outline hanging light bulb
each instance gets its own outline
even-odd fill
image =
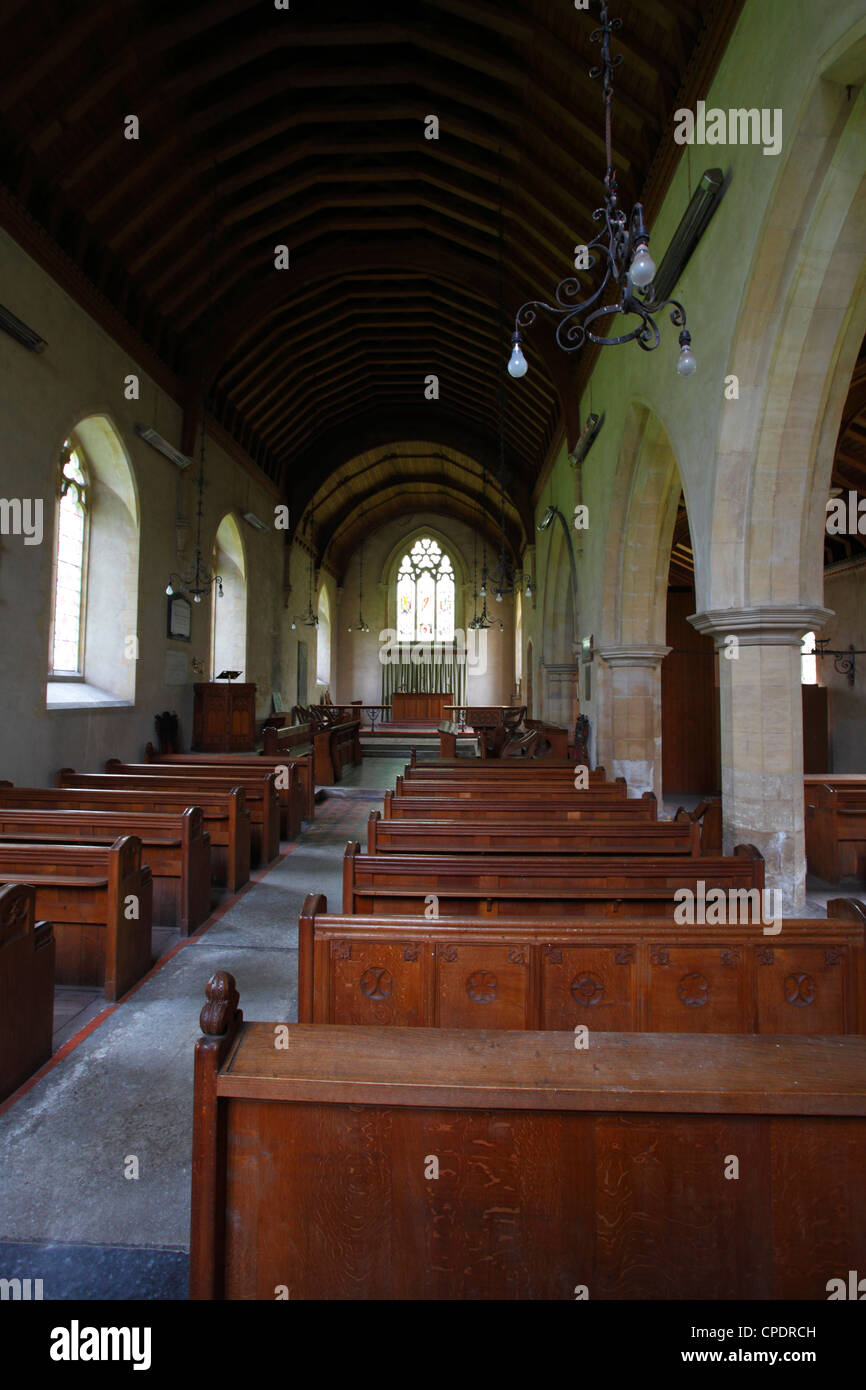
[[[527,578],[525,593],[525,598],[531,598],[532,594],[531,581]]]
[[[524,377],[528,370],[528,364],[522,351],[519,333],[515,332],[512,337],[512,352],[508,364],[507,369],[511,377],[517,379]]]
[[[677,373],[682,376],[689,376],[695,373],[697,369],[697,362],[691,350],[691,337],[687,330],[683,330],[680,335],[680,354],[677,364]]]
[[[501,590],[497,590],[496,597],[496,602],[501,603],[503,600],[503,595]]]
[[[202,601],[201,595],[197,593],[194,596],[194,602],[200,604]]]
[[[296,630],[296,622],[293,620],[291,624],[291,630]]]
[[[172,596],[174,592],[173,586],[170,582],[166,587],[165,592],[167,596]]]
[[[629,276],[633,285],[639,289],[645,289],[653,283],[656,273],[656,266],[650,254],[646,243],[639,243],[629,269]]]

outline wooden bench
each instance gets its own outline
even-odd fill
[[[760,925],[680,926],[665,920],[522,918],[499,917],[492,923],[466,918],[328,916],[325,896],[309,894],[299,917],[299,1022],[422,1027],[564,1029],[585,1025],[593,1031],[804,1034],[866,1033],[866,910],[857,902],[839,898],[828,903],[828,920],[785,919],[778,937],[768,940]]]
[[[320,786],[333,785],[341,780],[343,767],[348,763],[361,764],[362,752],[360,741],[360,720],[349,720],[315,729],[309,724],[282,729],[269,728],[263,731],[263,752],[266,756],[279,758],[289,749],[294,747],[307,751],[311,748],[313,753],[315,783]]]
[[[143,858],[150,868],[153,878],[153,918],[156,923],[177,927],[184,935],[193,932],[209,916],[211,908],[211,855],[210,836],[204,828],[201,807],[190,807],[176,814],[121,811],[45,810],[0,807],[0,841],[111,844],[124,834],[134,834],[141,840]]]
[[[568,786],[573,786],[578,767],[569,759],[545,758],[537,762],[530,759],[492,759],[445,757],[418,761],[416,748],[410,748],[410,760],[404,769],[403,778],[439,779],[449,781],[459,781],[477,778],[494,785],[517,778],[521,778],[521,783],[561,781]],[[586,769],[588,781],[591,786],[598,784],[609,785],[605,768]],[[620,776],[612,784],[625,785],[627,780]]]
[[[653,793],[645,793],[639,798],[603,795],[597,798],[590,792],[579,793],[533,794],[508,793],[500,795],[455,797],[444,793],[422,797],[411,795],[399,796],[387,789],[384,796],[383,820],[441,820],[463,821],[502,820],[505,815],[522,825],[554,818],[571,822],[633,819],[654,822],[657,818],[657,802]]]
[[[807,778],[805,788],[805,836],[807,865],[810,872],[830,883],[837,883],[846,875],[866,880],[866,776],[858,780],[852,775],[837,779],[830,777],[823,781]]]
[[[708,855],[721,855],[723,846],[722,825],[722,807],[720,798],[709,798],[690,811],[682,807],[678,807],[673,820],[678,823],[691,822],[700,825],[701,853]]]
[[[700,826],[690,821],[666,822],[631,819],[597,821],[590,818],[579,821],[571,821],[548,815],[534,824],[524,824],[518,816],[500,820],[468,821],[382,819],[382,813],[375,809],[369,814],[367,853],[481,853],[636,855],[699,855],[701,851]]]
[[[437,901],[439,916],[537,916],[557,913],[564,916],[673,916],[677,890],[688,889],[698,897],[702,882],[705,889],[742,890],[764,889],[764,860],[754,845],[737,846],[732,857],[614,859],[588,856],[573,860],[543,854],[499,856],[454,855],[362,854],[358,842],[348,842],[343,859],[343,913],[348,914],[423,915],[432,895]]]
[[[566,1300],[826,1300],[828,1281],[863,1267],[863,1173],[866,1169],[866,1038],[597,1033],[586,1051],[576,1050],[574,1033],[244,1023],[234,979],[220,970],[209,982],[195,1059],[189,1296],[198,1300]],[[741,1181],[723,1180],[729,1155],[740,1156]]]
[[[55,944],[52,923],[35,921],[35,887],[27,884],[12,884],[0,889],[0,1102],[9,1095],[50,1058],[52,1049],[55,956]]]
[[[240,786],[245,791],[245,802],[250,818],[251,864],[255,866],[270,862],[279,854],[279,805],[274,773],[264,769],[261,774],[230,768],[224,774],[205,767],[199,769],[183,766],[123,763],[116,759],[108,759],[105,765],[105,772],[100,774],[76,774],[73,769],[62,769],[57,776],[58,787],[83,786],[121,790],[125,788],[140,790],[149,783],[160,790],[170,790],[175,786],[187,795],[188,804],[198,804],[198,795],[212,789],[228,791]]]
[[[569,731],[565,728],[547,723],[543,721],[526,717],[524,721],[525,727],[537,735],[537,740],[532,752],[532,758],[557,759],[555,758],[567,759],[569,755]]]
[[[310,755],[297,758],[268,758],[255,754],[222,754],[200,753],[158,754],[150,742],[145,749],[145,762],[161,766],[188,766],[194,769],[212,767],[216,773],[226,774],[233,769],[255,772],[262,767],[274,772],[280,808],[280,834],[282,839],[294,840],[298,837],[304,819],[312,820],[314,815],[314,785],[312,759]]]
[[[203,826],[211,840],[211,879],[234,894],[248,882],[250,870],[250,818],[242,786],[225,791],[215,787],[199,788],[193,804],[186,789],[173,783],[166,789],[146,780],[135,790],[126,787],[97,790],[88,785],[53,789],[17,787],[6,781],[0,782],[0,808],[10,810],[81,810],[91,812],[119,812],[130,815],[160,813],[179,815],[194,805],[201,809]]]
[[[109,847],[90,845],[40,845],[5,842],[0,845],[0,883],[31,883],[36,889],[35,914],[52,922],[56,944],[55,978],[57,984],[104,987],[105,997],[112,1002],[126,993],[151,966],[152,878],[149,867],[141,863],[141,841],[135,836],[124,836]]]
[[[587,788],[577,789],[569,781],[560,779],[549,783],[524,776],[499,778],[495,782],[484,778],[474,778],[471,774],[463,779],[423,778],[423,768],[418,768],[418,776],[406,777],[399,773],[395,780],[394,795],[399,796],[442,797],[483,800],[501,800],[511,798],[559,799],[559,803],[579,806],[581,798],[602,799],[627,799],[627,787],[625,781],[591,783]]]

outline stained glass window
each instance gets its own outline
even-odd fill
[[[60,492],[57,508],[55,575],[51,667],[54,674],[82,674],[81,650],[87,530],[87,477],[83,458],[76,448],[67,442],[61,455]]]
[[[398,571],[397,584],[397,627],[398,641],[452,642],[455,634],[455,586],[453,566],[449,558],[433,539],[426,537],[415,542],[411,550],[404,555]]]

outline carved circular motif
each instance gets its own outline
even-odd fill
[[[492,1002],[496,997],[498,982],[495,975],[487,971],[479,970],[471,974],[466,980],[466,991],[471,1000],[481,1003]]]
[[[360,981],[361,992],[369,999],[379,1001],[387,999],[392,994],[393,980],[391,974],[387,969],[378,967],[370,967],[363,974]]]
[[[678,997],[683,1004],[689,1007],[700,1007],[707,1003],[709,988],[708,980],[702,975],[697,973],[693,973],[683,976],[678,987]]]
[[[602,999],[604,992],[603,982],[596,976],[588,972],[584,972],[574,977],[570,986],[572,995],[576,1002],[588,1007],[598,1004]]]
[[[784,992],[786,1001],[793,1006],[809,1006],[813,1001],[816,994],[815,982],[811,976],[805,973],[790,974],[784,981]]]

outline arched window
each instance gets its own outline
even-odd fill
[[[317,651],[316,659],[317,681],[322,686],[329,687],[331,682],[331,629],[330,604],[327,589],[323,583],[319,591],[318,602]]]
[[[83,708],[134,704],[138,661],[139,515],[135,477],[123,440],[107,415],[90,415],[78,421],[62,448],[58,470],[46,700],[47,708]]]
[[[215,677],[223,670],[236,670],[244,673],[246,668],[247,624],[247,593],[243,545],[239,527],[231,514],[224,516],[217,530],[213,556],[213,571],[220,576],[222,583],[222,597],[215,585],[212,597],[212,673]]]
[[[82,452],[70,441],[65,442],[61,455],[59,469],[52,620],[50,673],[54,675],[83,675],[83,647],[86,589],[89,518],[88,505],[88,476]]]
[[[455,634],[455,582],[452,562],[435,540],[425,537],[417,540],[403,557],[398,570],[396,585],[397,633],[399,641],[453,642]]]

